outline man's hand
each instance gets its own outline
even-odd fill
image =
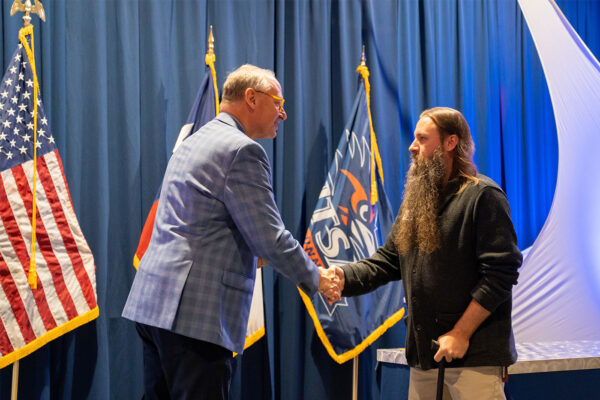
[[[469,346],[469,338],[459,332],[456,332],[454,329],[439,337],[438,340],[440,345],[438,350],[434,356],[434,360],[439,363],[445,357],[446,362],[450,362],[454,359],[461,359],[466,353]]]
[[[339,280],[338,287],[340,288],[340,292],[344,292],[344,286],[346,283],[346,274],[344,274],[344,270],[337,266],[334,266],[333,269],[335,271],[335,275],[337,276],[340,281]]]
[[[444,357],[447,362],[464,357],[469,347],[470,338],[476,330],[481,324],[491,313],[473,299],[469,304],[467,308],[452,330],[438,338],[440,344],[440,348],[434,356],[434,361],[439,362]]]
[[[334,282],[336,282],[336,285],[327,290],[321,292],[327,299],[330,305],[334,302],[341,300],[341,292],[343,291],[345,283],[345,275],[342,269],[336,266],[332,266],[327,270],[329,274],[333,273],[334,278]]]
[[[341,290],[339,286],[339,279],[334,268],[327,269],[323,268],[319,268],[320,277],[319,284],[319,292],[323,294],[327,299],[330,304],[341,299]]]

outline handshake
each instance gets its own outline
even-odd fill
[[[320,278],[319,283],[319,292],[325,296],[329,304],[341,300],[341,292],[343,291],[345,282],[345,275],[342,269],[337,266],[333,266],[327,269],[319,267]]]

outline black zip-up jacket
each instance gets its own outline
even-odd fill
[[[373,256],[355,263],[341,266],[345,273],[345,285],[342,296],[352,296],[367,293],[390,281],[402,279],[407,306],[406,358],[410,366],[425,369],[436,368],[430,341],[450,331],[473,299],[492,313],[471,336],[468,351],[462,359],[453,360],[447,367],[480,366],[507,366],[516,362],[517,355],[514,343],[511,320],[512,300],[512,286],[517,283],[518,271],[522,261],[522,256],[519,250],[506,195],[491,179],[478,174],[479,183],[470,183],[459,193],[460,186],[463,181],[459,178],[450,180],[441,194],[438,220],[440,228],[441,248],[428,255],[415,251],[400,257],[393,241],[400,215],[398,215],[384,246],[380,247]]]

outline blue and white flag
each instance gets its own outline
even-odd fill
[[[218,114],[218,95],[211,68],[207,68],[204,75],[195,100],[186,122],[182,127],[180,131],[175,146],[174,144],[173,153],[183,141],[194,133]]]
[[[371,128],[368,95],[368,80],[361,82],[352,111],[337,149],[326,180],[322,189],[306,235],[304,249],[318,266],[328,268],[332,266],[355,262],[373,254],[387,236],[393,223],[393,217],[381,181],[376,188],[371,183],[376,179],[373,173],[377,165],[373,160],[378,157],[374,133]],[[316,330],[331,357],[340,364],[359,354],[389,328],[404,316],[403,292],[401,281],[389,283],[366,295],[347,298],[330,305],[320,293],[310,298],[300,291],[302,297],[315,325]]]

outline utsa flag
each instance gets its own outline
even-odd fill
[[[50,341],[73,329],[98,317],[94,258],[80,228],[74,211],[60,158],[43,109],[36,76],[33,49],[33,30],[31,24],[19,32],[20,43],[10,62],[0,85],[0,339],[0,369],[26,356]]]
[[[173,152],[177,149],[181,142],[194,133],[218,114],[219,107],[218,94],[214,64],[215,60],[214,47],[214,40],[211,27],[209,39],[209,49],[205,58],[207,67],[194,103],[186,121],[179,133]],[[250,315],[246,335],[245,348],[249,347],[265,334],[264,320],[262,280],[262,272],[258,268],[255,282],[254,293],[251,305]],[[143,228],[133,262],[136,269],[150,242],[161,188],[159,188],[154,201]]]
[[[360,260],[373,254],[389,233],[393,220],[389,204],[381,183],[377,185],[376,168],[381,174],[381,165],[374,133],[370,123],[368,70],[363,64],[357,69],[363,76],[354,104],[352,112],[338,146],[326,180],[322,189],[306,235],[304,249],[318,266],[327,268]],[[391,282],[366,295],[346,298],[330,306],[320,292],[310,298],[300,291],[301,296],[314,323],[318,335],[332,358],[339,363],[354,358],[404,315],[402,282]]]

